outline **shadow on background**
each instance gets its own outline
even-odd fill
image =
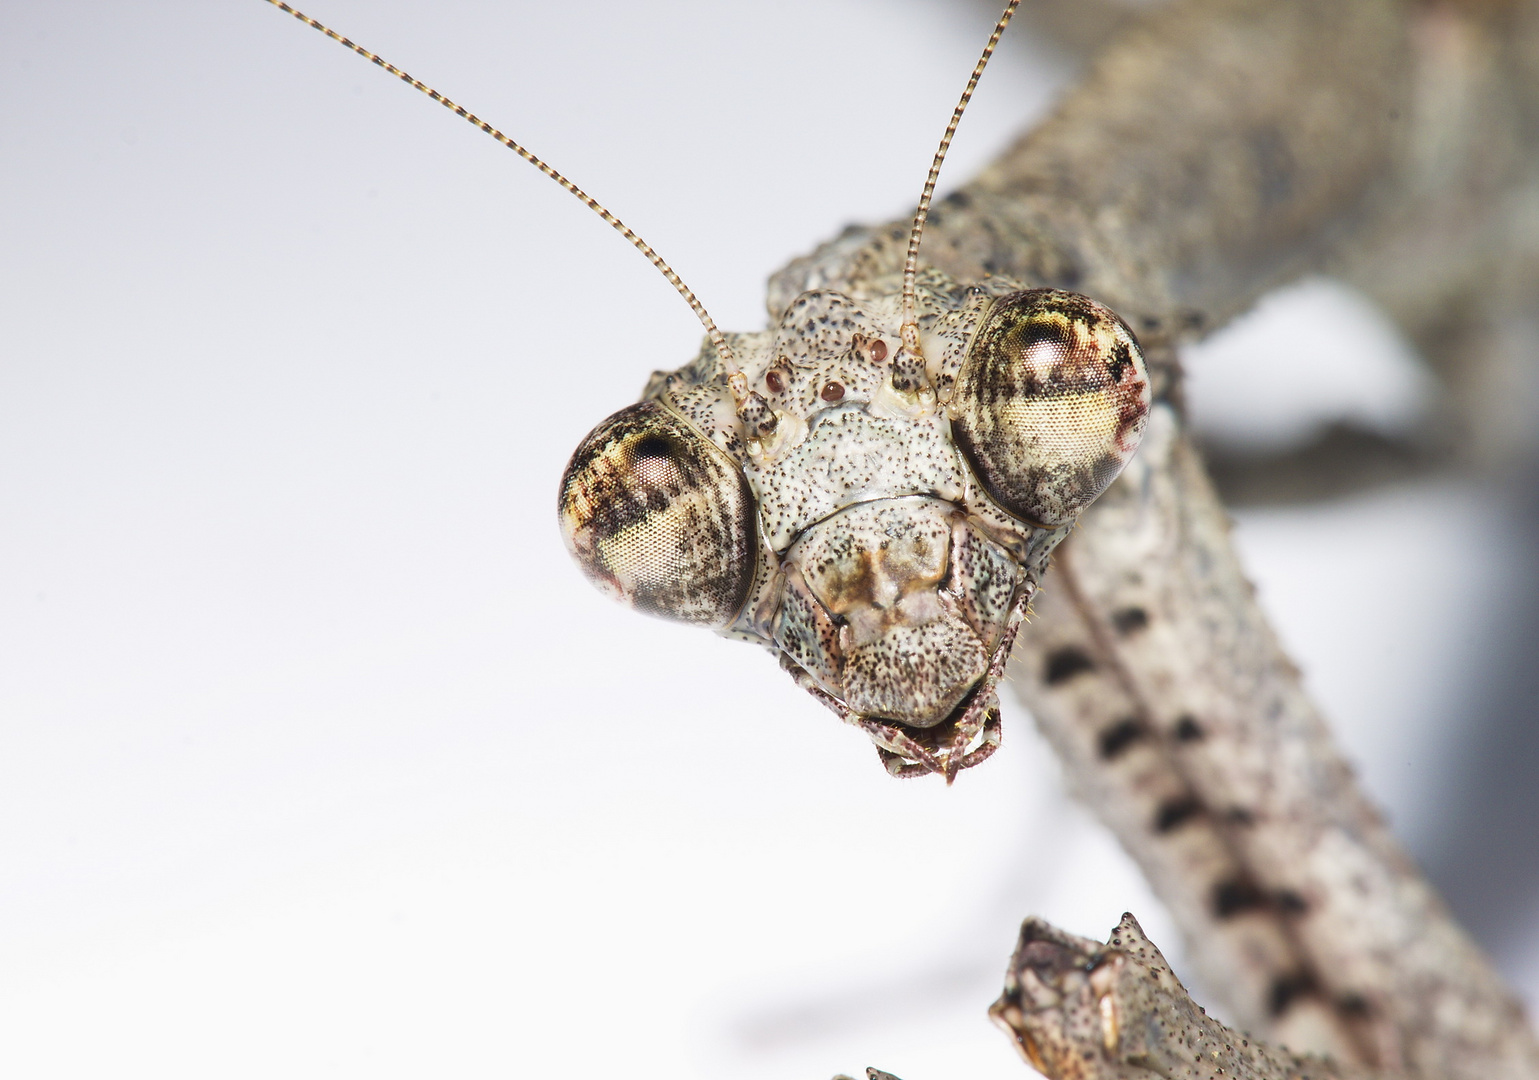
[[[1505,500],[1512,518],[1510,534],[1519,540],[1507,602],[1487,628],[1483,669],[1468,673],[1466,714],[1448,718],[1468,735],[1457,742],[1464,750],[1460,761],[1449,763],[1446,799],[1437,824],[1414,853],[1463,923],[1510,977],[1535,938],[1534,915],[1539,909],[1539,541],[1539,467],[1533,467],[1512,488]]]

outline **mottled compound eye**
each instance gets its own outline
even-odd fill
[[[565,543],[585,575],[601,590],[644,612],[682,621],[719,627],[731,622],[744,603],[754,573],[757,535],[755,503],[742,471],[732,459],[697,430],[655,402],[643,402],[619,411],[600,424],[577,448],[562,478],[559,500],[560,525]]]
[[[1050,528],[1068,523],[1115,479],[1136,450],[1149,412],[1150,390],[1141,350],[1130,331],[1112,311],[1080,295],[1050,289],[1037,289],[1002,296],[986,314],[959,373],[951,407],[955,440],[986,490],[1007,512]]]

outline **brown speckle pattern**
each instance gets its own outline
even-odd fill
[[[1133,1077],[1163,1077],[1172,1080],[1362,1080],[1364,1074],[1323,1057],[1291,1054],[1285,1047],[1271,1047],[1216,1021],[1195,1003],[1131,915],[1125,915],[1105,945],[1065,933],[1037,918],[1026,920],[1006,976],[1004,992],[989,1011],[1033,1068],[1054,1080],[1126,1080]],[[1317,992],[1312,976],[1302,973],[1280,979],[1273,989],[1273,1004],[1285,1012],[1296,999]]]

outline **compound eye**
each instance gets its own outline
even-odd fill
[[[562,478],[559,500],[560,527],[567,547],[586,576],[602,591],[646,613],[716,628],[728,624],[743,606],[754,574],[757,540],[755,503],[742,470],[731,458],[696,429],[655,402],[643,402],[621,410],[602,422],[577,448]]]
[[[1130,330],[1112,311],[1086,297],[1050,289],[1037,289],[1002,296],[984,317],[963,364],[952,400],[953,435],[982,485],[1004,510],[1027,521],[1051,528],[1068,523],[1112,482],[1136,451],[1148,416],[1150,391],[1142,353]]]

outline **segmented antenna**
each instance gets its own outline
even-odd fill
[[[267,0],[273,5],[346,47],[423,93],[481,130],[534,166],[574,196],[623,236],[653,264],[689,305],[705,329],[728,373],[730,386],[735,397],[740,403],[747,392],[747,384],[724,337],[701,302],[663,258],[643,239],[601,204],[540,158],[476,115],[399,68],[281,0]]]
[[[954,110],[934,158],[922,192],[911,231],[904,268],[901,335],[903,343],[912,353],[919,354],[915,285],[919,247],[938,175],[960,120],[997,45],[1019,4],[1019,0],[1009,0],[988,41]]]

